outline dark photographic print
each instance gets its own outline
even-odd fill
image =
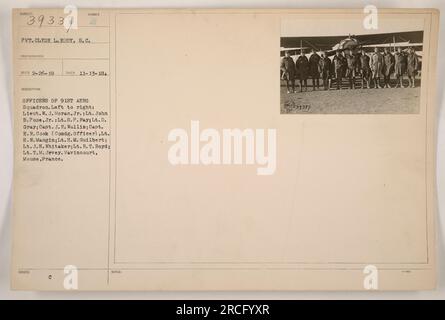
[[[421,74],[423,43],[423,31],[386,32],[370,34],[343,34],[323,36],[298,36],[298,29],[293,36],[281,36],[280,63],[280,74],[281,82],[280,93],[281,101],[280,110],[282,114],[307,113],[363,113],[412,114],[419,113],[421,86]]]

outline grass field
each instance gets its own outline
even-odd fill
[[[333,89],[326,91],[322,89],[313,91],[312,86],[308,84],[308,92],[299,92],[299,87],[296,88],[296,92],[288,94],[285,86],[281,85],[281,95],[280,110],[282,114],[295,114],[310,113],[333,114],[369,114],[408,114],[419,113],[420,107],[420,87],[418,83],[416,88],[407,88],[403,89],[399,88],[377,89],[345,89],[339,90]]]

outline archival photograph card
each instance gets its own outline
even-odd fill
[[[436,284],[435,220],[436,208],[435,161],[436,148],[436,64],[439,12],[431,9],[315,9],[222,9],[218,10],[80,9],[73,8],[45,9],[26,8],[13,10],[14,152],[12,288],[18,290],[431,290]]]

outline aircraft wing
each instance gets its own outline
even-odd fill
[[[336,49],[339,48],[341,42],[349,38],[357,39],[360,47],[368,48],[379,47],[389,47],[395,43],[400,43],[403,47],[408,46],[419,47],[423,46],[423,31],[408,31],[410,32],[387,33],[373,34],[351,35],[330,36],[312,37],[281,37],[281,46],[283,49],[301,46],[300,47],[312,48],[318,51],[326,51],[328,55],[334,54]]]

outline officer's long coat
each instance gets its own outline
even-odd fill
[[[384,62],[383,59],[383,55],[379,53],[375,53],[371,55],[371,60],[370,64],[372,73],[374,77],[379,77],[382,75],[382,71]]]
[[[414,53],[409,53],[407,57],[407,66],[408,76],[415,76],[417,73],[419,66],[419,60],[416,54]]]
[[[317,53],[313,53],[310,57],[309,60],[309,64],[310,74],[312,78],[319,78],[320,74],[319,73],[319,63],[321,58],[320,57]]]
[[[294,61],[292,57],[284,57],[281,62],[281,66],[280,69],[282,70],[284,77],[288,80],[294,80],[296,76],[296,69]]]
[[[363,77],[367,78],[369,77],[371,73],[370,64],[370,60],[369,56],[365,53],[363,54],[361,54],[359,58],[359,66],[361,73]]]
[[[369,71],[370,69],[370,57],[365,53],[366,54],[361,54],[359,58],[359,66],[360,70],[364,70]]]
[[[403,53],[396,52],[394,56],[395,62],[395,73],[397,76],[401,76],[406,72],[407,60],[407,59],[406,55],[402,52]]]
[[[346,76],[348,77],[355,76],[358,64],[358,59],[356,55],[352,55],[348,54],[346,55],[347,69]]]
[[[309,70],[309,61],[307,57],[303,55],[300,55],[297,60],[296,62],[297,78],[298,76],[301,80],[305,80],[308,78]]]
[[[327,79],[331,77],[331,62],[329,58],[327,57],[325,57],[320,59],[318,69],[319,67],[319,74],[320,74],[322,79]]]
[[[385,76],[389,76],[393,73],[394,63],[394,59],[393,55],[389,52],[385,54],[384,55],[384,72]]]
[[[345,58],[343,56],[339,55],[335,55],[333,58],[332,63],[333,67],[336,77],[340,77],[343,76],[343,70],[346,64]]]

